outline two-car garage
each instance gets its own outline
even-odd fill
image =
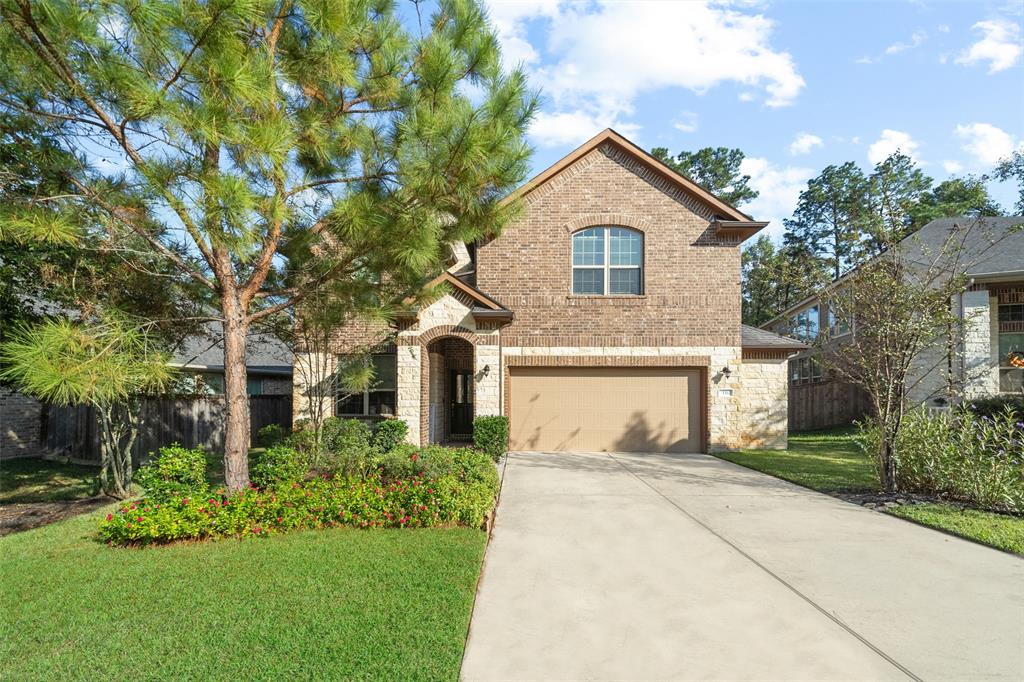
[[[654,452],[699,452],[703,450],[704,380],[703,372],[696,368],[658,367],[510,367],[509,408],[511,450]]]

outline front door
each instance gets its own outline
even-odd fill
[[[451,370],[449,393],[450,401],[449,424],[449,440],[469,440],[472,436],[473,402],[473,373],[465,370]]]

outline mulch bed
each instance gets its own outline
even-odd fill
[[[111,497],[101,495],[87,499],[49,502],[15,503],[0,505],[0,536],[6,535],[42,526],[81,514],[86,513],[114,501]]]

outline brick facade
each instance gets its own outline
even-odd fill
[[[523,211],[498,237],[476,249],[475,287],[515,314],[512,322],[474,318],[480,305],[464,292],[454,290],[391,329],[397,350],[398,416],[408,422],[410,442],[422,444],[442,439],[447,428],[447,400],[446,370],[456,366],[474,369],[474,414],[508,414],[511,366],[689,367],[698,368],[704,389],[700,411],[706,448],[716,450],[747,446],[786,447],[786,355],[778,351],[744,355],[741,340],[740,240],[722,236],[715,223],[723,208],[670,176],[619,143],[604,142],[576,155],[563,167],[529,188],[522,197]],[[597,226],[625,226],[644,234],[642,292],[639,296],[580,296],[572,294],[571,242],[574,231]],[[367,346],[388,335],[387,329],[353,326],[339,331],[335,353],[346,347]]]
[[[40,441],[42,426],[42,405],[37,401],[23,394],[4,387],[0,387],[0,458],[8,458],[38,454],[44,449]]]
[[[505,228],[501,236],[477,249],[477,286],[515,312],[515,320],[501,332],[505,345],[586,345],[740,346],[740,246],[715,240],[710,226],[712,214],[686,193],[653,181],[632,157],[625,157],[615,146],[606,143],[525,197],[523,216]],[[628,226],[644,234],[643,296],[574,296],[571,292],[571,233],[581,228],[605,225]]]

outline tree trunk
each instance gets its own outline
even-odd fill
[[[250,412],[247,388],[246,347],[248,324],[243,308],[232,292],[225,292],[223,299],[224,322],[223,328],[226,416],[224,450],[224,473],[226,485],[230,491],[236,492],[249,486],[248,452],[250,443]]]

